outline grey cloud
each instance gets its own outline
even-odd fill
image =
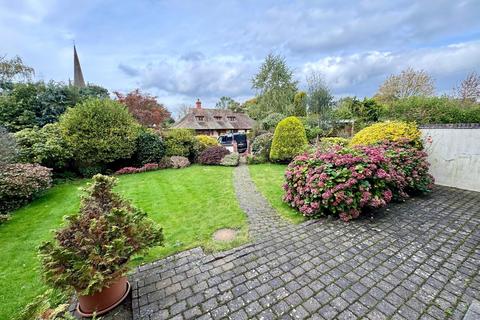
[[[139,70],[133,67],[129,66],[125,64],[120,63],[118,66],[119,69],[128,76],[135,77],[140,75],[140,74]]]
[[[123,72],[133,72],[138,75],[141,86],[148,89],[154,89],[163,91],[167,93],[182,95],[190,97],[218,97],[224,95],[233,96],[251,95],[250,83],[250,79],[257,66],[258,62],[246,59],[241,56],[214,56],[206,57],[202,54],[194,52],[186,54],[179,57],[166,56],[159,59],[155,62],[148,63],[145,67],[137,68],[126,66],[122,67]]]
[[[480,61],[480,40],[432,49],[422,49],[392,53],[388,52],[375,51],[346,55],[328,56],[313,62],[308,62],[303,65],[301,72],[304,76],[313,70],[321,72],[335,93],[341,94],[345,92],[358,92],[372,94],[389,74],[397,73],[408,67],[412,67],[416,69],[423,69],[432,74],[437,80],[437,88],[441,93],[451,88],[471,71],[479,71]]]
[[[383,2],[369,1],[346,5],[333,3],[316,7],[309,2],[307,4],[297,3],[272,8],[266,12],[263,19],[247,25],[250,37],[259,43],[267,44],[280,48],[286,47],[294,53],[315,54],[330,54],[336,52],[347,52],[351,50],[381,50],[413,46],[420,44],[425,45],[443,38],[461,35],[472,32],[478,32],[480,28],[480,21],[477,16],[480,11],[480,2],[475,0],[467,1],[430,1],[388,1]]]

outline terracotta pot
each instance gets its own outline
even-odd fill
[[[122,277],[115,281],[108,287],[103,288],[101,291],[89,296],[84,296],[77,293],[79,303],[77,307],[77,311],[81,316],[88,317],[95,315],[101,315],[106,313],[120,304],[127,296],[130,290],[130,285],[126,277]]]

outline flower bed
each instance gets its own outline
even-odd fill
[[[298,156],[289,164],[285,174],[286,179],[284,201],[301,212],[305,216],[311,217],[329,214],[337,215],[345,221],[358,217],[364,207],[378,208],[383,207],[393,199],[397,200],[406,198],[409,193],[424,193],[430,191],[434,180],[428,173],[428,166],[425,153],[411,146],[408,140],[394,143],[387,142],[374,146],[360,146],[352,148],[342,147],[334,147],[326,152],[318,151],[312,154],[306,154]]]

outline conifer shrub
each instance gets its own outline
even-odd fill
[[[43,274],[46,282],[56,288],[65,289],[73,287],[83,295],[90,295],[100,291],[105,287],[125,275],[128,270],[128,264],[133,255],[142,252],[151,247],[163,245],[163,236],[162,229],[147,217],[146,213],[136,208],[112,191],[117,179],[113,177],[97,175],[93,177],[93,182],[89,187],[84,189],[85,194],[82,198],[79,213],[68,216],[66,227],[55,232],[54,240],[43,243],[40,249]]]
[[[297,155],[303,152],[307,146],[308,142],[306,136],[305,129],[301,121],[296,117],[288,117],[280,121],[275,130],[270,153],[270,160],[278,162],[289,162]]]
[[[389,141],[395,141],[407,139],[415,146],[422,148],[421,138],[421,134],[415,123],[410,123],[399,121],[388,121],[386,122],[376,123],[361,130],[353,137],[350,143],[351,146],[362,145],[372,145],[380,143],[386,140]]]

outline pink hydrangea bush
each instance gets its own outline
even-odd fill
[[[393,190],[397,200],[408,197],[408,195],[423,194],[431,192],[434,182],[433,176],[428,173],[429,167],[430,165],[427,160],[427,153],[413,146],[414,145],[410,140],[405,139],[394,142],[385,141],[379,145],[381,147],[385,149],[385,154],[391,161],[394,168],[404,179],[401,186],[401,190]],[[396,186],[392,186],[392,189],[397,189]]]
[[[429,174],[424,170],[424,166],[428,167],[423,154],[418,150],[408,146],[384,144],[379,146],[363,146],[352,148],[336,146],[325,152],[318,151],[312,154],[304,154],[296,157],[289,165],[285,174],[286,182],[284,186],[285,193],[283,199],[287,203],[298,210],[305,216],[311,217],[329,214],[337,215],[345,221],[358,217],[364,207],[381,208],[394,199],[399,199],[407,196],[407,189],[411,186],[422,186],[414,190],[425,192],[431,187],[431,180],[425,176]],[[420,164],[421,170],[412,170],[408,168],[400,168],[402,161],[406,163],[405,157],[413,162],[408,164]],[[423,182],[430,182],[423,191]],[[415,174],[420,177],[411,178]],[[411,153],[415,157],[409,157]]]

